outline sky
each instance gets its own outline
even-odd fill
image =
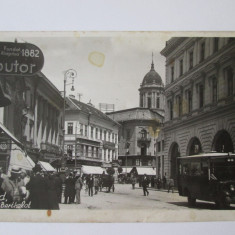
[[[124,33],[118,32],[114,33],[108,32],[51,32],[16,32],[0,33],[1,41],[14,41],[31,43],[39,47],[42,51],[44,55],[44,64],[42,71],[49,80],[62,92],[63,88],[64,72],[69,69],[73,69],[77,71],[77,76],[74,80],[75,91],[71,92],[71,85],[66,85],[66,95],[73,94],[78,100],[78,93],[82,94],[81,101],[85,103],[91,102],[96,108],[101,103],[115,104],[115,110],[137,107],[139,106],[139,91],[140,85],[145,75],[150,71],[152,60],[152,52],[155,69],[160,75],[165,84],[165,58],[160,53],[169,37],[163,33],[151,32],[144,32],[140,33],[134,32]],[[69,78],[66,83],[72,83]]]

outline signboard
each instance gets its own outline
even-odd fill
[[[4,42],[0,42],[0,74],[9,75],[22,75],[26,76],[28,75],[32,75],[38,72],[42,69],[44,62],[44,57],[42,51],[36,46],[32,44],[28,43],[20,43]]]

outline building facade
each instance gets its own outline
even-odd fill
[[[151,63],[151,69],[144,77],[139,89],[139,107],[107,113],[107,115],[121,125],[119,132],[119,160],[123,168],[123,173],[130,173],[134,166],[136,168],[139,175],[145,173],[149,175],[156,175],[157,171],[156,170],[157,165],[156,158],[156,142],[164,121],[164,86],[160,75],[155,71],[153,62]]]
[[[166,57],[166,84],[165,91],[166,97],[165,108],[166,106],[164,129],[164,170],[168,177],[176,179],[177,174],[176,163],[177,157],[190,155],[213,151],[222,152],[234,152],[235,144],[235,81],[234,77],[235,65],[235,43],[234,38],[173,38],[166,42],[166,46],[160,53]]]
[[[1,108],[1,122],[22,144],[30,157],[35,161],[41,160],[49,162],[52,162],[61,158],[62,154],[61,147],[62,146],[63,134],[62,130],[63,128],[62,117],[63,103],[63,99],[56,87],[51,83],[45,75],[40,72],[33,76],[7,76],[1,77],[1,85],[10,98],[10,104]]]
[[[72,96],[66,98],[65,126],[65,154],[67,154],[67,165],[75,165],[75,155],[76,157],[76,164],[81,165],[107,167],[112,165],[118,158],[118,134],[119,124],[111,119],[106,115],[99,110],[95,108],[92,104],[86,104],[77,100]]]

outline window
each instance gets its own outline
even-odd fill
[[[81,124],[80,127],[80,135],[83,135],[83,124]]]
[[[215,39],[214,37],[214,42],[213,49],[214,53],[218,51],[219,47],[219,39],[217,36]]]
[[[140,159],[136,159],[135,164],[136,166],[140,166]]]
[[[91,127],[91,138],[93,138],[94,128],[95,127]]]
[[[73,134],[73,123],[68,123],[67,132],[69,134]]]
[[[180,76],[184,75],[183,74],[183,59],[181,59],[180,62],[180,66],[179,70],[180,72]]]
[[[171,82],[175,81],[174,80],[174,66],[172,66],[171,69]]]
[[[178,96],[178,115],[179,117],[182,116],[182,97],[180,96]]]
[[[112,142],[115,142],[114,133],[112,133]]]
[[[110,150],[108,150],[108,160],[110,163]]]
[[[73,151],[73,145],[67,145],[67,153],[68,157],[72,157]]]
[[[100,128],[100,140],[102,140],[102,130]]]
[[[213,103],[217,102],[217,79],[214,77],[212,80],[212,101]]]
[[[108,141],[111,142],[111,132],[109,132],[108,135]]]
[[[143,107],[143,101],[144,97],[143,99],[143,94],[141,94],[140,97],[140,107]]]
[[[161,152],[161,142],[159,140],[158,145],[158,152]]]
[[[232,96],[233,94],[233,72],[232,68],[228,67],[230,68],[228,68],[225,70],[225,74],[227,81],[227,92],[228,96]]]
[[[162,140],[162,151],[164,151],[164,140]]]
[[[169,103],[169,117],[171,121],[173,118],[173,107],[172,100],[170,100]]]
[[[95,138],[98,139],[98,128],[96,128],[96,131]]]
[[[89,157],[88,150],[88,146],[85,146],[85,151],[86,157]]]
[[[130,138],[130,129],[127,129],[126,132],[126,139],[129,140]]]
[[[147,101],[148,99],[148,108],[151,108],[151,97],[148,97]]]
[[[91,147],[91,156],[94,157],[94,147]]]
[[[160,99],[161,98],[157,97],[157,108],[160,108]]]
[[[85,127],[85,136],[88,136],[88,128],[86,124]]]
[[[193,67],[193,52],[192,50],[189,54],[189,69],[192,69]]]
[[[202,108],[204,104],[204,88],[202,84],[200,84],[199,87],[199,108]]]
[[[144,138],[142,139],[147,138],[147,131],[143,129],[141,131],[141,138]]]
[[[201,166],[200,161],[196,162],[191,162],[191,164],[190,175],[195,176],[200,176],[201,174]]]
[[[115,134],[115,144],[117,144],[117,134]]]
[[[106,150],[104,150],[104,161],[106,161]]]
[[[200,62],[202,62],[205,58],[205,42],[203,42],[202,44],[201,42],[200,51]]]
[[[188,104],[188,112],[190,113],[192,110],[192,94],[191,90],[188,90],[187,94]]]
[[[104,131],[104,139],[106,142],[106,131]]]

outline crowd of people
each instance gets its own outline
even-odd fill
[[[18,203],[18,204],[23,202],[29,205],[31,209],[59,209],[59,203],[61,199],[62,187],[62,181],[57,173],[49,173],[43,172],[41,167],[37,164],[33,169],[33,171],[29,173],[22,169],[14,167],[10,170],[10,176],[5,175],[2,173],[2,169],[0,169],[1,176],[0,177],[0,191],[1,201],[5,204],[9,205],[13,203]]]
[[[103,186],[107,187],[107,192],[110,192],[111,187],[114,187],[114,180],[113,176],[105,175],[93,176],[92,174],[88,175],[84,175],[81,177],[79,173],[73,172],[69,173],[63,180],[58,173],[50,173],[42,171],[42,169],[37,163],[32,172],[27,172],[23,169],[15,168],[10,169],[10,176],[4,175],[0,167],[0,203],[4,202],[5,204],[20,203],[24,202],[29,204],[31,209],[59,209],[59,203],[62,203],[62,195],[64,195],[63,204],[70,204],[74,203],[81,204],[81,198],[80,194],[84,185],[85,192],[91,197],[101,191]],[[150,177],[146,175],[139,177],[131,174],[130,182],[132,185],[132,189],[134,189],[137,182],[139,183],[139,187],[142,187],[144,196],[148,196],[149,194],[148,187],[162,189],[174,190],[174,181],[171,179],[167,180],[165,175],[161,180],[161,177]]]

